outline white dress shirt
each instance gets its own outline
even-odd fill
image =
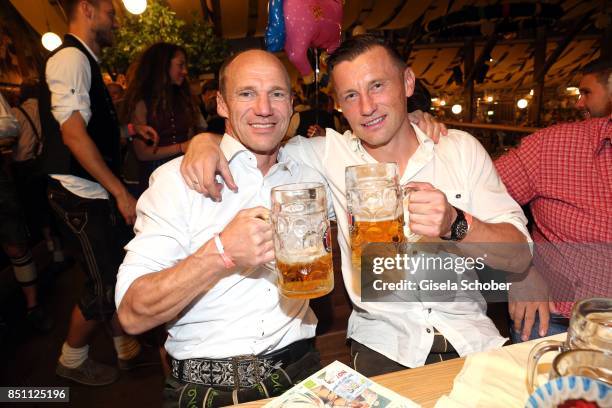
[[[351,254],[345,185],[345,168],[349,166],[377,162],[363,147],[360,140],[348,130],[344,135],[327,128],[326,136],[307,139],[300,137],[292,138],[285,147],[285,152],[295,158],[300,159],[324,174],[331,188],[338,222],[339,244],[342,254],[342,269],[345,285],[354,306],[349,322],[347,336],[407,367],[423,366],[433,343],[435,327],[449,340],[461,356],[500,347],[505,341],[486,314],[486,303],[482,300],[478,302],[441,302],[437,303],[401,302],[361,302],[360,271],[353,271],[351,265]],[[411,181],[428,182],[445,193],[451,204],[471,214],[482,221],[492,223],[508,222],[514,225],[530,240],[526,227],[527,221],[520,207],[508,194],[498,175],[488,154],[475,138],[465,132],[451,129],[447,137],[442,137],[437,145],[413,124],[420,145],[411,158],[400,180],[401,185]]]
[[[91,116],[89,92],[91,87],[91,71],[89,62],[85,54],[74,47],[68,47],[59,51],[48,60],[45,73],[48,86],[51,93],[51,111],[60,126],[71,116],[74,111],[78,111],[87,125]],[[108,199],[108,193],[101,184],[77,176],[61,174],[50,174],[51,177],[61,182],[62,186],[74,194],[84,198],[97,199]],[[89,53],[99,62],[98,58],[84,42],[75,35],[70,34],[81,42]]]
[[[277,162],[264,177],[258,168],[255,156],[234,138],[226,134],[221,141],[221,149],[226,157],[239,190],[236,194],[225,187],[222,192],[222,201],[218,203],[190,189],[185,183],[180,173],[181,156],[158,168],[151,177],[150,186],[139,199],[137,206],[136,237],[126,246],[127,255],[119,270],[116,287],[116,303],[118,307],[129,286],[140,276],[168,268],[195,252],[216,233],[221,232],[240,210],[261,206],[270,208],[270,188],[283,184],[312,181],[327,184],[318,172],[289,158],[281,148]],[[220,280],[205,294],[196,298],[181,314],[167,324],[169,335],[165,346],[171,356],[177,359],[204,357],[211,358],[225,358],[237,355],[267,353],[279,349],[299,340],[314,337],[317,319],[305,300],[291,299],[280,296],[276,284],[276,272],[265,266],[237,272]]]

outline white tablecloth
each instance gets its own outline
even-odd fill
[[[554,340],[565,341],[566,333],[561,334],[501,348],[493,351],[471,355],[467,357],[462,369],[455,379],[453,388],[450,394],[442,396],[434,408],[503,408],[524,407],[529,394],[527,384],[527,362],[529,353],[536,343],[546,340]],[[556,354],[551,352],[546,354],[540,361],[538,369],[540,383],[546,382],[551,363]]]

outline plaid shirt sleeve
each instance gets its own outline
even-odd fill
[[[512,149],[507,153],[496,160],[495,165],[502,180],[511,196],[521,205],[525,205],[535,198],[538,194],[539,166],[541,159],[540,151],[543,139],[543,132],[540,131],[526,137],[521,142],[518,148]]]

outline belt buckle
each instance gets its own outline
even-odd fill
[[[261,360],[255,354],[245,354],[231,357],[234,379],[234,387],[237,391],[242,387],[250,388],[258,383],[262,380],[260,373],[259,364]],[[243,386],[241,379],[244,379],[245,384]]]

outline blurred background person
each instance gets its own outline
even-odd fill
[[[223,135],[225,132],[225,122],[224,118],[220,117],[217,112],[217,93],[219,89],[218,80],[209,80],[202,85],[200,97],[200,111],[206,122],[207,126],[206,131],[209,132]]]
[[[309,107],[304,110],[295,112],[292,117],[287,132],[287,138],[299,135],[307,137],[320,136],[325,136],[325,128],[330,128],[335,130],[339,130],[341,125],[337,117],[332,114],[333,108],[333,100],[325,93],[318,91],[314,91],[311,95],[308,103]]]
[[[127,88],[120,117],[123,123],[145,124],[154,128],[160,137],[158,146],[148,145],[140,139],[134,139],[133,146],[136,157],[140,160],[138,193],[142,193],[148,186],[149,177],[154,170],[164,163],[184,153],[192,136],[199,131],[204,129],[204,121],[193,101],[188,80],[186,51],[178,45],[160,42],[152,45],[144,51],[138,62]]]
[[[29,232],[21,209],[15,185],[7,173],[3,154],[0,157],[0,245],[8,257],[12,265],[15,278],[21,288],[25,298],[27,310],[26,321],[31,328],[41,332],[45,332],[53,328],[53,322],[39,305],[37,282],[37,270],[29,244]],[[9,106],[0,93],[0,139],[14,138],[19,139],[21,129],[19,122],[11,112]]]
[[[46,196],[47,178],[39,159],[43,149],[43,141],[38,104],[39,83],[34,80],[25,80],[20,87],[20,105],[11,110],[19,123],[20,131],[13,147],[11,169],[19,200],[22,206],[30,230],[33,234],[40,230],[49,252],[53,253],[53,271],[58,272],[65,268],[65,256],[57,232]]]
[[[111,82],[106,84],[106,86],[112,101],[116,109],[118,109],[124,97],[125,93],[125,89],[120,84],[115,82]]]
[[[612,59],[600,59],[591,62],[583,67],[581,71],[582,75],[579,85],[580,96],[575,107],[581,110],[585,119],[605,117],[612,115],[612,94],[607,91],[607,86],[608,78],[612,73]]]

